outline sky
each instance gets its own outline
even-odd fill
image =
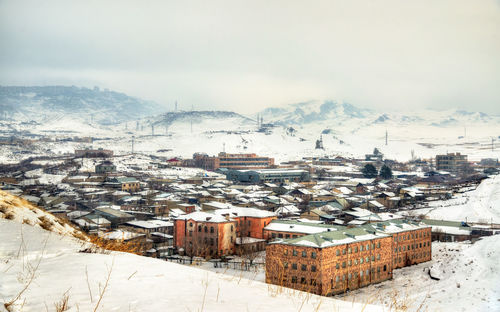
[[[169,109],[177,100],[181,109],[221,109],[250,114],[266,108],[307,101],[331,99],[350,103],[357,106],[388,111],[409,111],[422,108],[443,109],[462,109],[500,114],[500,0],[421,0],[417,1],[359,0],[297,1],[293,0],[211,1],[138,1],[0,0],[0,85],[70,85],[107,88],[160,103]]]

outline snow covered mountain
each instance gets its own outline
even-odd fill
[[[155,103],[128,96],[122,93],[106,90],[101,90],[97,87],[93,89],[63,86],[24,87],[10,86],[0,86],[0,113],[2,118],[20,121],[35,121],[41,123],[49,122],[55,119],[60,119],[64,117],[72,117],[92,123],[107,125],[134,119],[163,112],[161,107]]]
[[[463,126],[478,123],[489,123],[493,125],[500,125],[500,116],[491,115],[481,112],[473,112],[462,110],[447,110],[443,111],[427,110],[408,112],[395,112],[377,111],[358,107],[348,103],[331,100],[323,101],[311,101],[291,104],[283,107],[274,107],[265,109],[260,114],[266,122],[270,122],[281,125],[287,126],[291,125],[328,124],[342,124],[354,120],[357,125],[361,124],[366,126],[374,124],[426,125],[439,127],[458,126]]]
[[[267,108],[260,114],[265,120],[274,122],[281,125],[296,124],[306,124],[321,121],[330,121],[335,120],[340,121],[355,118],[364,118],[369,116],[372,112],[371,110],[359,108],[347,103],[341,103],[332,100],[328,100],[323,102],[319,101],[310,101],[291,104],[285,107],[274,108]]]

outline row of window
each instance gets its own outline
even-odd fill
[[[394,250],[395,253],[403,251],[403,252],[409,250],[407,251],[412,250],[425,247],[428,246],[430,246],[430,243],[428,242],[423,242],[425,243],[410,244],[412,245],[396,247]]]
[[[310,256],[312,259],[316,259],[317,255],[317,253],[316,252],[312,252],[311,251]],[[307,258],[308,256],[308,255],[307,251],[303,251],[302,250],[301,255],[303,258]],[[292,255],[297,257],[299,252],[297,250],[293,249],[292,251]],[[284,249],[284,255],[288,255],[288,249]]]
[[[352,264],[356,265],[370,262],[370,260],[373,262],[377,260],[380,260],[380,254],[377,254],[377,256],[374,255],[370,256],[372,257],[368,256],[365,258],[362,257],[358,260],[357,258],[353,260],[351,259],[346,262],[347,261],[345,261],[340,264],[341,263],[336,263],[336,269],[339,269],[341,265],[343,267],[341,268],[346,268],[346,266],[352,266]]]
[[[370,244],[362,245],[359,248],[359,252],[365,251],[366,249],[366,251],[370,250],[370,247],[373,250],[377,248],[380,248],[381,245],[380,242]],[[347,249],[342,249],[342,255],[345,255],[346,253],[350,254],[354,252],[355,253],[357,253],[358,251],[358,246],[353,247],[355,248],[348,247]],[[337,249],[336,251],[336,255],[339,256],[341,252],[340,249]]]
[[[283,235],[282,233],[275,234],[277,233],[271,233],[271,236],[274,240],[277,236],[279,238],[283,238],[287,239],[292,238],[296,238],[299,236],[297,235],[293,235],[287,234]]]
[[[426,258],[430,256],[430,252],[425,251],[427,252],[415,253],[417,254],[412,254],[410,258],[413,259],[417,259]],[[401,263],[403,261],[402,257],[395,257],[394,260],[394,264]]]
[[[360,281],[367,280],[367,282],[370,278],[370,271],[369,269],[363,270],[356,272],[340,275],[335,276],[335,278],[330,280],[332,290],[334,287],[335,289],[335,284],[346,281],[346,279],[349,281],[353,279],[358,279],[359,276]],[[309,284],[305,277],[300,277],[300,284],[308,284],[314,286],[318,285],[317,284],[316,279],[309,279]],[[376,271],[379,277],[382,270],[385,272],[387,271],[387,267],[385,264],[383,267],[379,267],[371,269],[371,274],[374,275]],[[298,283],[299,281],[297,276],[292,276],[291,283]],[[284,282],[286,282],[286,275],[284,278]]]
[[[317,270],[317,269],[316,265],[311,265],[310,267],[310,271],[312,272],[316,272]],[[307,271],[307,266],[306,264],[302,264],[301,267],[301,271]],[[292,263],[292,266],[291,266],[293,270],[297,270],[298,268],[298,267],[297,263]],[[283,265],[286,270],[288,267],[288,262],[284,262]]]
[[[399,236],[399,241],[409,240],[412,239],[423,238],[427,237],[427,232],[422,232],[415,234],[413,233],[404,235],[396,236],[394,238],[394,242],[397,242]]]

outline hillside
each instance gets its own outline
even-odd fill
[[[7,309],[2,303],[0,311],[37,311],[54,310],[55,305],[63,303],[67,297],[68,311],[268,311],[384,311],[381,307],[338,300],[286,289],[251,280],[206,271],[192,267],[126,253],[115,252],[93,253],[83,252],[87,243],[68,235],[64,236],[29,224],[20,217],[26,215],[26,209],[31,210],[24,201],[16,201],[3,191],[0,195],[3,209],[9,209],[9,213],[17,216],[11,220],[2,219],[6,214],[0,212],[0,269],[2,273],[0,287],[0,296],[4,303],[14,302]]]
[[[132,97],[122,93],[96,88],[92,89],[75,87],[59,86],[30,87],[0,86],[0,109],[2,119],[21,121],[34,121],[40,123],[50,123],[69,117],[73,117],[91,123],[106,125],[132,120],[141,117],[160,113],[162,109],[158,104]]]

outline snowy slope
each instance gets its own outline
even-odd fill
[[[431,202],[430,205],[433,209],[423,209],[418,213],[424,213],[428,218],[432,219],[456,221],[462,221],[488,223],[500,223],[500,175],[497,175],[482,181],[476,190],[457,195],[453,198],[449,200]]]
[[[3,118],[26,121],[33,120],[40,123],[51,123],[65,117],[70,116],[93,123],[105,125],[133,119],[143,116],[151,115],[162,111],[158,104],[131,97],[121,93],[106,90],[62,86],[28,87],[20,87],[0,86],[0,111]]]
[[[384,311],[380,307],[337,300],[279,288],[259,282],[222,274],[218,274],[182,265],[130,254],[114,252],[108,254],[82,253],[78,252],[82,247],[81,241],[64,237],[24,224],[0,219],[0,269],[1,274],[0,297],[6,302],[17,296],[29,280],[29,267],[36,267],[34,280],[13,307],[13,311],[45,311],[45,306],[52,310],[55,303],[60,301],[66,293],[69,298],[69,311],[92,311],[98,305],[100,289],[104,287],[109,273],[109,283],[96,311],[346,311]]]

